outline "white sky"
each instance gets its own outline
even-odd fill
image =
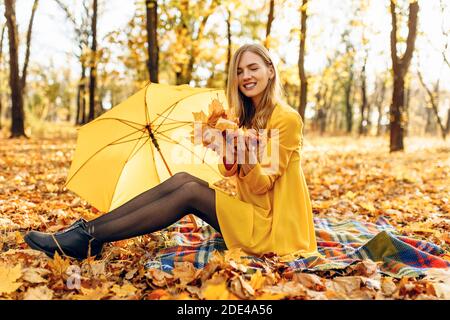
[[[31,63],[38,62],[42,65],[48,65],[52,62],[56,67],[70,64],[74,69],[73,74],[78,75],[78,66],[72,54],[75,44],[72,38],[72,29],[64,14],[55,4],[53,0],[41,0],[36,14],[33,35],[31,55]],[[348,9],[351,4],[352,0],[312,0],[309,9],[310,15],[308,26],[308,35],[306,63],[307,71],[316,72],[322,69],[326,63],[326,54],[333,51],[340,43],[340,35],[348,20],[351,16]],[[439,49],[443,47],[443,41],[440,30],[443,17],[439,10],[439,0],[421,0],[420,5],[420,28],[426,36],[419,36],[416,43],[416,48],[420,51],[421,63],[421,69],[426,80],[434,80],[440,75],[442,87],[449,88],[450,78],[450,70],[442,65],[442,60]],[[373,76],[376,71],[384,70],[390,63],[389,35],[391,27],[390,15],[388,9],[389,0],[371,0],[372,5],[364,21],[379,35],[370,36],[370,44],[372,48],[368,62],[368,74]],[[289,41],[289,30],[299,25],[299,13],[295,9],[297,1],[287,0],[290,4],[294,3],[294,8],[286,4],[282,9],[278,5],[273,28],[273,35],[279,38],[282,45],[272,54],[285,56],[289,64],[296,65],[298,58],[298,39]],[[107,33],[124,27],[135,12],[135,0],[108,0],[98,21],[98,37],[101,47],[101,39]],[[28,22],[32,0],[17,0],[17,16],[21,34],[23,40]],[[222,21],[217,21],[223,15],[217,15],[216,22],[212,18],[210,23],[222,28],[226,27]],[[265,0],[255,0],[251,2],[254,8],[261,7]],[[415,70],[417,62],[413,61],[411,70]],[[1,11],[0,22],[4,22],[3,11]],[[447,28],[449,28],[450,17],[446,17]],[[67,3],[74,3],[78,1],[72,0]],[[225,30],[216,30],[222,34]]]

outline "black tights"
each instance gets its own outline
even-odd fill
[[[155,232],[169,226],[188,214],[194,214],[212,226],[216,231],[221,232],[216,214],[215,193],[214,189],[209,188],[208,183],[185,172],[179,172],[162,183],[137,196],[121,206],[108,213],[88,222],[88,231],[97,239],[104,242],[108,242],[120,240]]]

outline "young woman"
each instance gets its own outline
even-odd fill
[[[268,170],[266,165],[248,159],[260,159],[246,141],[244,153],[246,161],[239,163],[236,156],[236,144],[224,142],[223,163],[219,164],[219,170],[226,177],[235,176],[238,190],[237,198],[230,196],[204,181],[184,172],[180,172],[153,188],[143,193],[116,209],[91,221],[79,220],[63,231],[52,234],[31,231],[25,236],[25,240],[31,248],[43,251],[52,258],[55,252],[82,260],[89,256],[100,256],[104,243],[151,233],[169,226],[187,214],[193,213],[221,233],[228,249],[239,247],[246,253],[256,255],[273,252],[288,260],[298,257],[317,254],[317,250],[310,198],[300,162],[302,123],[300,115],[282,101],[279,75],[266,48],[256,43],[240,47],[235,53],[231,62],[228,76],[227,95],[228,105],[236,114],[241,128],[275,130],[279,133],[278,156],[277,165]],[[234,152],[232,163],[226,155]]]

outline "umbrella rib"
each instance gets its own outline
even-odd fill
[[[204,163],[204,159],[203,159],[192,151],[193,150],[190,150],[185,146],[181,144],[169,137],[163,134],[160,135],[164,136],[164,137],[169,140],[165,142],[169,142],[180,145],[181,146],[190,152],[196,157],[202,161],[203,163],[209,167],[215,172],[216,169],[212,167],[212,166],[205,162]],[[160,137],[160,139],[164,141],[164,139],[161,139]]]
[[[165,113],[170,109],[172,109],[180,102],[178,101],[171,105],[162,112],[162,114],[160,114],[152,121],[154,122],[161,116]],[[184,99],[191,97],[195,95],[207,92],[213,91],[217,91],[220,89],[210,89],[212,90],[208,90],[192,94],[183,98]],[[159,126],[165,121],[163,119],[163,121]],[[159,128],[158,126],[157,130]],[[172,112],[171,110],[170,112]]]
[[[131,154],[135,151],[134,150],[138,144],[140,139],[144,136],[146,132],[144,130],[143,133],[136,143],[132,150],[131,151],[130,155],[127,158],[124,164],[125,167],[125,165],[134,155]],[[140,146],[136,152],[137,153],[142,147],[142,146],[146,144],[146,143],[150,138],[151,137],[147,136],[147,140],[145,141],[144,142],[141,147]],[[117,179],[115,183],[115,185],[113,190],[116,190],[120,179]],[[112,201],[114,198],[114,193],[110,201],[110,206],[111,208]]]
[[[147,142],[148,140],[149,142],[150,138],[148,135],[147,138],[144,142],[136,151],[135,153],[134,150],[136,147],[135,145],[135,148],[133,148],[132,154],[128,157],[125,163],[126,163],[132,159],[139,151]],[[134,151],[134,155],[133,153]],[[145,135],[145,132],[144,133]],[[137,143],[136,144],[137,146]]]
[[[180,128],[184,126],[189,125],[189,123],[186,123],[179,125],[175,127],[170,128],[166,128],[165,130],[155,132],[155,134],[163,133],[169,131],[174,130],[178,128]]]
[[[164,123],[168,118],[168,115],[170,115],[178,104],[180,102],[178,101],[170,107],[170,112],[169,110],[168,114],[154,130],[155,131],[157,131]],[[164,115],[162,114],[168,110],[166,109],[163,113],[159,114],[158,115],[156,119],[155,120]]]
[[[111,143],[111,145],[116,145],[128,142],[137,141],[143,139],[143,135],[145,134],[145,131],[143,131],[144,134],[140,137],[135,139],[127,140],[114,143]]]
[[[138,123],[131,121],[118,118],[101,118],[96,120],[96,121],[107,120],[116,120],[137,130],[143,130],[141,129],[146,127],[145,126],[139,123]],[[143,128],[138,128],[137,128],[131,125],[132,124],[134,124],[139,126]]]
[[[67,186],[68,184],[76,175],[91,159],[106,148],[112,145],[118,141],[138,132],[142,130],[138,130],[133,132],[132,132],[129,134],[109,143],[98,150],[85,161],[76,171],[72,176],[65,184],[64,186]]]
[[[160,131],[154,131],[155,134],[157,134],[161,132],[165,132],[169,131],[185,126],[189,125],[193,125],[196,123],[203,125],[208,124],[200,121],[179,121],[177,122],[182,124],[178,125],[177,124],[175,121],[173,123],[169,123],[161,124],[165,126],[173,125],[177,125],[177,126],[169,128],[165,128],[164,130]]]
[[[191,124],[195,123],[199,123],[203,125],[207,125],[208,123],[209,122],[195,121],[181,121],[169,118],[169,117],[164,116],[166,120],[167,119],[172,120],[172,122],[170,123],[163,123],[159,124],[158,128],[155,129],[157,129],[161,126],[166,125],[170,125],[178,123]],[[162,114],[158,114],[156,115],[163,116]]]
[[[182,121],[173,119],[163,115],[159,113],[157,113],[157,115],[165,118],[166,119],[172,120],[175,123],[192,123],[192,121]],[[159,124],[162,125],[169,125],[167,124]],[[171,124],[170,122],[169,124]]]

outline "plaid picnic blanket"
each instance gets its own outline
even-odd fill
[[[450,262],[440,257],[446,252],[435,244],[421,240],[403,236],[397,232],[385,217],[381,216],[375,223],[352,220],[340,221],[334,219],[314,218],[318,251],[323,256],[313,256],[286,262],[288,268],[305,271],[343,270],[348,266],[364,259],[370,259],[374,261],[381,261],[379,272],[388,275],[398,278],[403,276],[422,277],[428,268],[450,268]],[[222,251],[227,249],[224,241],[220,234],[207,224],[200,220],[200,227],[195,233],[192,223],[185,218],[159,232],[165,240],[162,246],[157,250],[157,254],[146,263],[146,268],[158,268],[170,273],[174,266],[174,262],[188,261],[193,263],[196,268],[202,268],[206,265],[214,250]],[[258,260],[258,257],[249,256],[245,258]]]

